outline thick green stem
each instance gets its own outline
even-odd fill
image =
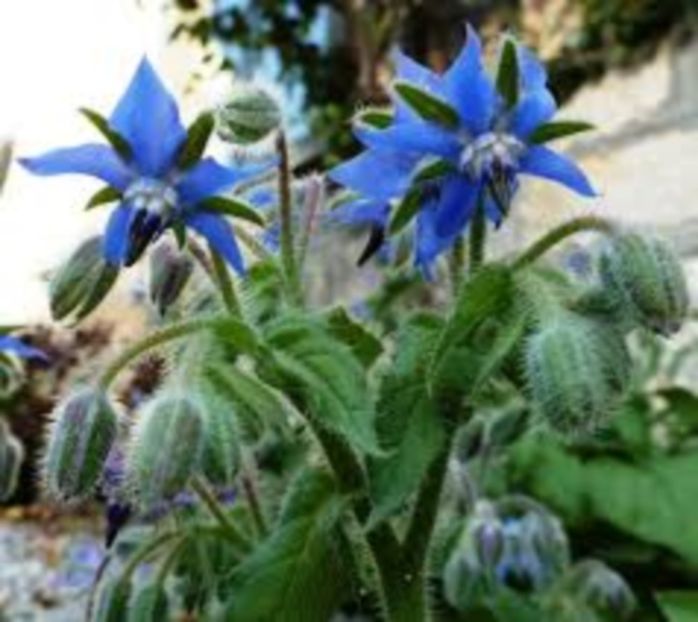
[[[227,538],[233,544],[240,550],[247,552],[251,549],[251,544],[247,537],[241,532],[228,516],[204,480],[198,477],[193,477],[191,484],[192,488],[219,523],[224,531]]]
[[[586,216],[571,220],[551,230],[540,238],[521,254],[512,266],[516,269],[521,269],[534,262],[547,252],[566,238],[581,232],[588,231],[594,231],[609,235],[614,233],[615,229],[615,225],[610,221],[603,218],[592,216]]]
[[[302,305],[302,295],[295,253],[293,227],[291,174],[289,153],[286,138],[284,132],[279,132],[277,140],[277,149],[279,157],[279,205],[281,258],[292,304]]]
[[[149,351],[170,342],[204,330],[214,329],[226,320],[220,316],[185,321],[171,325],[148,336],[123,351],[105,370],[99,379],[98,386],[104,391],[108,390],[120,372],[138,358]]]
[[[465,244],[462,236],[459,236],[456,240],[451,250],[449,261],[449,269],[452,292],[454,298],[457,296],[461,286],[463,278],[464,263],[465,257]]]
[[[237,317],[241,317],[241,309],[235,288],[226,264],[222,257],[213,248],[209,247],[215,279],[225,305],[229,313]]]
[[[483,262],[485,255],[485,246],[487,229],[484,209],[482,202],[478,202],[470,227],[469,250],[469,268],[471,273],[477,270]]]

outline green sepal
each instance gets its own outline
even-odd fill
[[[394,235],[398,233],[408,225],[420,209],[422,201],[422,188],[415,187],[410,190],[400,202],[396,208],[392,212],[388,227],[388,231],[389,235]]]
[[[409,82],[399,81],[394,84],[394,89],[400,96],[419,116],[428,121],[434,122],[449,128],[455,128],[459,125],[460,121],[457,111],[452,106],[424,90]]]
[[[412,179],[413,183],[420,183],[432,181],[439,179],[449,174],[456,172],[455,167],[448,161],[441,159],[437,159],[432,161],[428,161],[425,165],[418,167],[418,168]]]
[[[200,202],[200,208],[206,211],[212,211],[246,221],[261,227],[265,226],[266,222],[259,212],[251,205],[241,200],[221,197],[213,197]]]
[[[122,194],[117,190],[109,186],[105,186],[105,187],[96,192],[90,199],[86,205],[85,210],[87,211],[99,206],[121,200]]]
[[[517,103],[519,96],[519,70],[516,46],[513,40],[509,39],[504,42],[500,58],[497,77],[497,90],[505,101],[507,108],[513,108]]]
[[[186,170],[194,166],[202,157],[215,125],[214,115],[208,111],[200,115],[192,124],[189,128],[187,133],[187,137],[179,152],[177,160],[177,167],[181,170]]]
[[[385,129],[390,126],[394,118],[393,114],[390,110],[378,108],[368,108],[358,113],[354,118],[354,123],[359,124],[366,125],[376,129]]]
[[[557,121],[543,124],[539,126],[533,131],[528,140],[532,144],[543,144],[558,139],[594,129],[595,126],[589,123],[581,121]]]
[[[117,132],[111,128],[107,119],[97,112],[88,108],[80,108],[79,110],[105,138],[122,159],[126,160],[130,160],[132,156],[132,149],[128,142]]]

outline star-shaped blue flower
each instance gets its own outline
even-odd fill
[[[187,133],[181,122],[177,105],[148,61],[144,59],[140,64],[129,86],[107,122],[106,132],[115,138],[110,146],[103,144],[89,144],[53,151],[41,156],[20,160],[27,169],[38,175],[53,175],[67,173],[85,174],[106,182],[120,200],[110,217],[105,231],[103,248],[106,261],[116,266],[133,264],[149,244],[168,227],[185,226],[203,236],[218,253],[240,274],[244,271],[243,259],[231,227],[221,214],[207,209],[202,202],[267,169],[272,161],[229,169],[208,156],[183,166],[179,158],[187,139]]]
[[[396,57],[396,84],[409,83],[441,103],[453,113],[454,123],[443,124],[424,117],[396,91],[393,95],[395,110],[389,127],[380,128],[360,123],[355,129],[358,140],[367,148],[360,155],[329,172],[334,180],[359,194],[360,198],[342,208],[336,217],[352,223],[386,224],[390,206],[415,187],[415,176],[429,163],[437,162],[442,166],[438,177],[419,182],[424,188],[415,228],[415,255],[417,264],[425,268],[464,232],[480,205],[489,219],[498,225],[505,216],[512,198],[518,188],[520,174],[542,177],[560,183],[585,196],[596,196],[586,177],[572,161],[540,144],[536,131],[550,122],[557,109],[556,102],[548,89],[546,72],[536,58],[524,47],[514,43],[517,84],[515,102],[508,101],[483,66],[481,43],[476,33],[469,27],[466,44],[451,66],[440,75],[401,54]]]
[[[25,344],[21,339],[8,335],[0,335],[0,354],[10,354],[25,359],[33,359],[47,362],[48,358],[45,353],[38,349]]]

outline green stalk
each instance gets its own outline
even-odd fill
[[[465,257],[465,244],[462,236],[459,236],[452,247],[449,259],[449,271],[453,298],[456,298],[460,289],[462,283]]]
[[[480,267],[484,260],[485,254],[485,246],[487,229],[483,203],[480,199],[476,207],[470,227],[469,252],[469,268],[471,273],[476,271]]]
[[[533,263],[543,255],[566,238],[581,232],[588,231],[594,231],[608,235],[615,233],[615,225],[610,221],[606,219],[594,216],[584,216],[569,221],[549,231],[535,242],[519,256],[513,265],[514,269],[521,269]]]
[[[243,492],[250,510],[255,527],[258,536],[263,537],[268,533],[268,528],[254,477],[255,473],[254,466],[251,464],[252,460],[245,460],[243,457],[243,463],[241,479]]]
[[[302,294],[294,248],[291,177],[290,160],[286,138],[284,132],[279,132],[277,140],[277,149],[279,157],[279,194],[280,242],[282,263],[292,303],[298,306],[302,306]]]
[[[248,539],[237,527],[230,519],[204,480],[197,476],[192,479],[191,486],[194,491],[200,498],[223,529],[228,540],[240,550],[247,552],[251,549],[251,544]]]
[[[214,329],[225,321],[225,317],[209,317],[179,322],[155,332],[127,348],[105,369],[98,382],[98,386],[103,390],[107,391],[121,371],[142,355],[151,350],[167,343],[204,330]]]
[[[237,317],[241,317],[241,309],[233,281],[224,260],[219,253],[209,246],[213,271],[216,283],[218,287],[225,305],[230,314]]]

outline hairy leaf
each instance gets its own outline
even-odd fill
[[[366,368],[370,368],[383,351],[380,339],[357,322],[351,318],[345,309],[340,306],[327,313],[327,322],[330,333],[350,348],[355,356]]]
[[[668,622],[695,622],[698,618],[698,591],[671,591],[669,592],[660,592],[656,597],[662,611],[667,618]]]

